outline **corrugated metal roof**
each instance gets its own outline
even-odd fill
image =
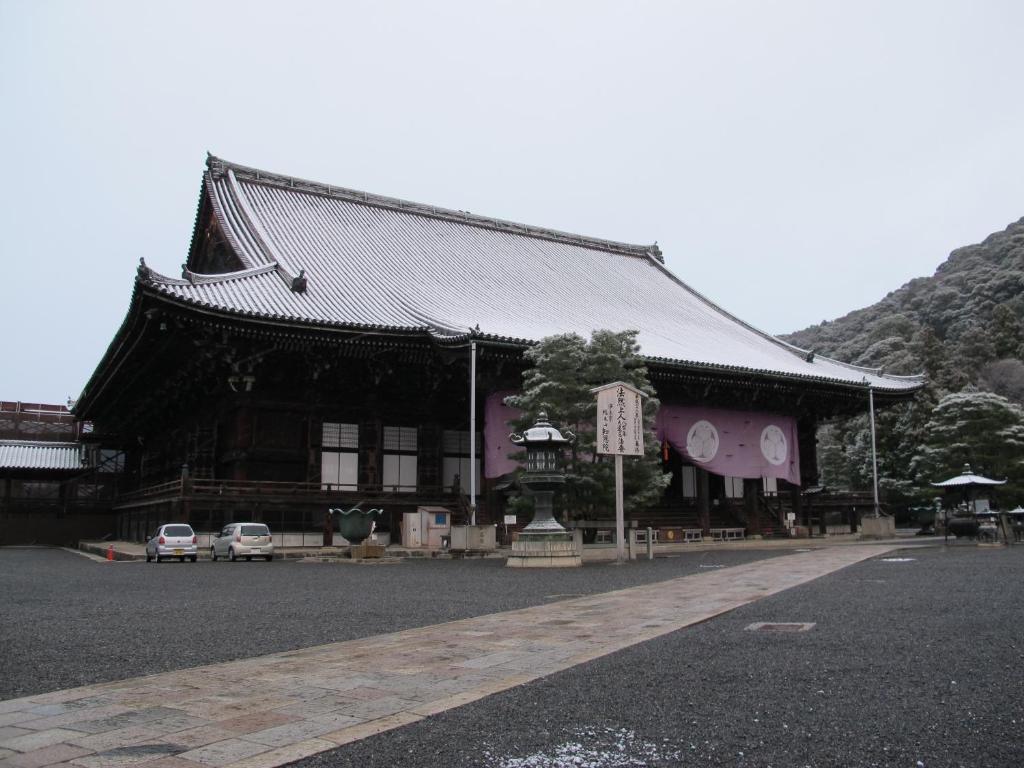
[[[212,159],[205,183],[216,215],[246,270],[218,276],[186,274],[187,280],[168,279],[146,270],[143,279],[162,293],[188,303],[232,313],[316,325],[425,331],[441,338],[467,336],[531,343],[556,333],[575,332],[586,337],[595,329],[638,330],[641,351],[648,359],[692,366],[863,385],[890,391],[913,389],[921,385],[921,377],[897,377],[815,356],[756,330],[720,308],[682,282],[662,264],[656,246],[631,245],[576,236],[273,175]],[[292,280],[303,269],[308,282],[305,292],[292,291]]]
[[[77,470],[82,469],[79,444],[62,442],[24,441],[0,440],[0,469],[63,470]]]

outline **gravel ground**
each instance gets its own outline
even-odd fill
[[[997,549],[958,546],[911,551],[865,562],[686,629],[422,721],[293,764],[298,768],[435,766],[503,768],[658,766],[872,766],[1010,768],[1024,763],[1024,547]],[[281,563],[103,564],[57,550],[0,549],[0,594],[5,595],[1,630],[0,698],[341,640],[697,573],[709,566],[737,564],[784,553],[744,551],[703,552],[622,567],[595,564],[572,572],[508,571],[500,561],[407,562],[393,566]],[[746,632],[752,622],[817,622],[806,633]]]
[[[624,567],[601,563],[564,571],[505,569],[503,560],[408,560],[390,566],[294,562],[185,563],[97,562],[67,550],[34,548],[0,548],[0,592],[3,608],[0,627],[0,699],[342,641],[669,579],[702,571],[707,566],[733,565],[785,554],[778,551],[695,552],[651,561],[641,560]]]
[[[1014,768],[1024,763],[1024,546],[1001,550],[955,547],[904,552],[905,561],[870,560],[692,627],[422,721],[294,764],[296,768],[436,766],[498,766],[505,768],[644,766],[864,766]],[[759,622],[817,622],[806,633],[746,632],[748,624]]]

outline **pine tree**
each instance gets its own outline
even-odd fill
[[[612,457],[596,455],[596,398],[590,389],[617,381],[628,383],[645,394],[644,407],[645,455],[637,458],[625,457],[623,463],[624,506],[627,512],[645,508],[659,501],[671,478],[662,472],[659,446],[653,438],[653,421],[659,405],[640,354],[635,331],[615,332],[600,330],[594,332],[589,342],[576,334],[565,334],[546,338],[524,354],[532,366],[523,373],[523,393],[506,398],[506,404],[522,410],[523,416],[515,426],[519,431],[531,427],[542,410],[559,429],[571,431],[577,436],[566,456],[566,483],[557,503],[567,519],[607,519],[614,516],[614,461]],[[522,498],[512,502],[512,508],[521,512],[526,500]]]

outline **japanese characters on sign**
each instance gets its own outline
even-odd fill
[[[628,385],[619,383],[597,390],[597,453],[602,454],[639,456],[644,454],[643,439],[643,419],[642,394]]]

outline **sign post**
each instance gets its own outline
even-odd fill
[[[623,382],[615,382],[590,390],[597,395],[596,448],[598,454],[615,456],[616,559],[619,564],[625,562],[624,502],[622,468],[623,456],[642,456],[644,451],[643,440],[643,393],[631,385]]]

